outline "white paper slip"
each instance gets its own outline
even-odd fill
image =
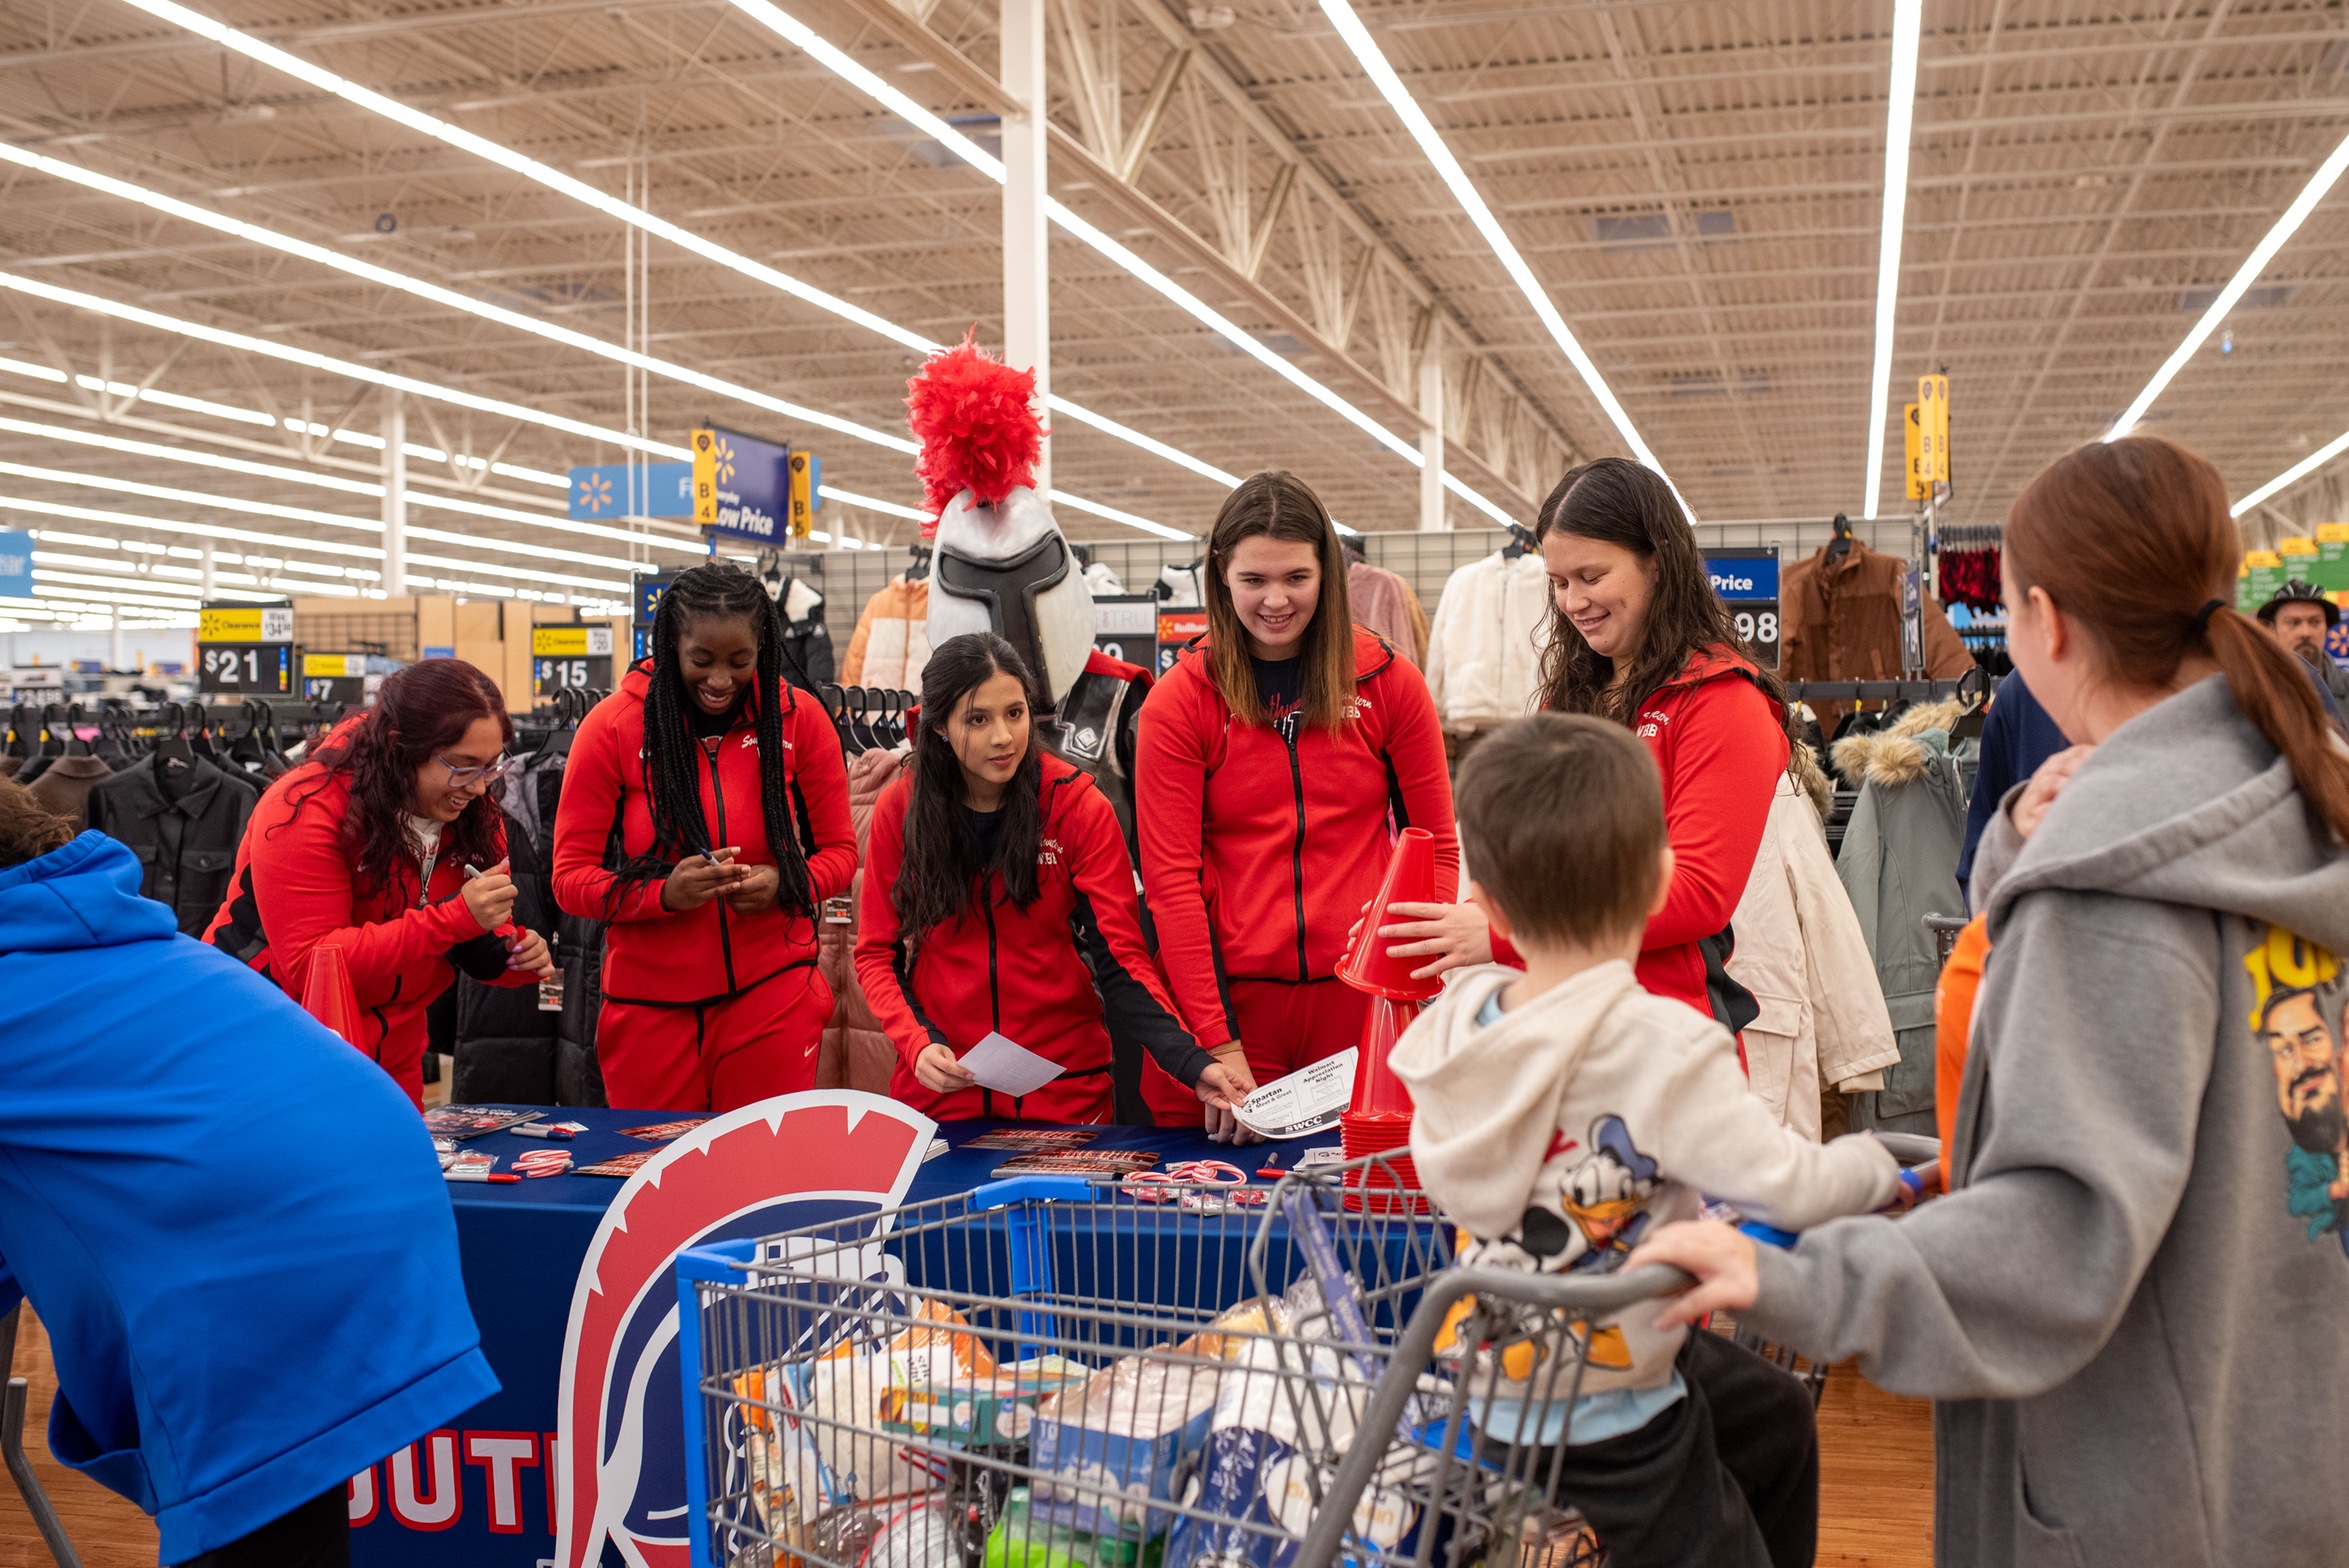
[[[1021,1046],[998,1032],[991,1032],[960,1058],[961,1065],[973,1073],[979,1086],[1016,1097],[1030,1094],[1062,1075],[1063,1067]]]
[[[1352,1047],[1257,1089],[1238,1107],[1237,1116],[1242,1125],[1266,1139],[1285,1140],[1307,1136],[1332,1126],[1350,1103],[1359,1051]]]

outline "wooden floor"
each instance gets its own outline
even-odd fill
[[[1822,1568],[1929,1568],[1931,1560],[1932,1440],[1927,1403],[1885,1394],[1844,1366],[1832,1374],[1819,1419],[1822,1448],[1822,1526],[1818,1561]],[[156,1531],[134,1507],[49,1460],[44,1440],[54,1383],[46,1338],[27,1308],[19,1335],[15,1371],[33,1384],[25,1444],[86,1568],[153,1568],[156,1562]],[[13,1486],[0,1476],[0,1568],[50,1568],[50,1560]]]

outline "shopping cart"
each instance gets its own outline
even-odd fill
[[[1552,1503],[1548,1417],[1577,1397],[1596,1320],[1687,1283],[1675,1270],[1556,1276],[1451,1265],[1448,1231],[1399,1202],[1395,1167],[1376,1155],[1244,1190],[1180,1184],[1148,1192],[1063,1176],[1020,1177],[895,1211],[682,1254],[679,1275],[693,1561],[731,1568],[1332,1568],[1582,1568],[1602,1555],[1580,1518]],[[1521,1443],[1497,1443],[1488,1399],[1502,1370],[1518,1379]]]

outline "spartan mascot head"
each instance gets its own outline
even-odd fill
[[[1045,500],[1034,488],[1034,470],[1045,431],[1034,408],[1034,372],[1015,370],[983,353],[968,336],[962,344],[933,355],[908,385],[909,426],[923,446],[916,466],[937,517],[928,619],[928,642],[935,648],[952,635],[995,631],[1020,651],[1041,685],[1047,705],[1058,705],[1082,675],[1095,636],[1091,595]]]

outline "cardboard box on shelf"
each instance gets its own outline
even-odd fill
[[[519,637],[509,637],[503,644],[503,666],[499,676],[499,682],[509,713],[526,714],[533,706],[531,643],[526,632]]]
[[[495,681],[502,681],[504,669],[504,645],[502,640],[469,640],[460,638],[455,644],[455,657],[472,664]]]
[[[454,642],[459,646],[504,640],[503,601],[487,599],[457,601],[454,605]]]
[[[443,595],[415,595],[419,656],[423,656],[422,650],[433,648],[444,649],[453,648],[456,642],[456,602],[453,596]]]
[[[529,620],[531,625],[578,624],[579,614],[573,605],[543,602],[533,602],[528,605]]]

